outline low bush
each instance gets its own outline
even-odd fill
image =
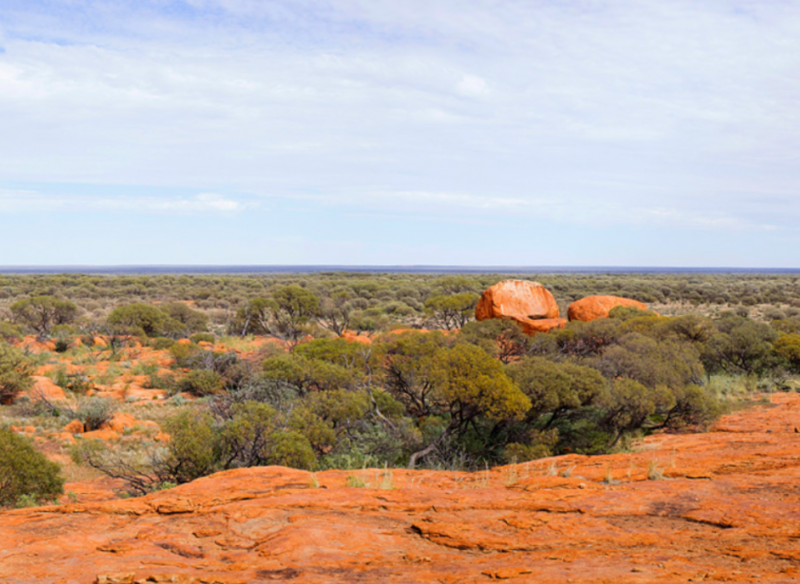
[[[4,340],[8,342],[21,339],[22,337],[22,331],[19,326],[9,322],[5,321],[0,321],[0,340]]]
[[[0,341],[0,404],[7,404],[11,402],[23,391],[29,389],[32,385],[31,376],[33,369],[30,363],[22,351],[12,346],[4,341]]]
[[[85,399],[80,402],[76,410],[72,413],[70,417],[80,420],[84,424],[86,431],[91,431],[98,430],[104,424],[110,422],[114,414],[117,410],[117,404],[114,400],[107,398],[91,397]]]
[[[174,340],[167,337],[156,337],[151,339],[149,343],[150,347],[156,350],[161,350],[170,349],[174,346],[176,342]]]
[[[197,333],[190,336],[189,339],[194,343],[198,344],[202,342],[214,343],[215,339],[214,334],[210,333]]]
[[[212,370],[192,370],[182,379],[178,381],[177,386],[178,391],[188,393],[200,397],[218,394],[224,389],[224,384],[222,376],[218,373]]]
[[[197,357],[203,352],[203,349],[194,343],[188,344],[183,342],[174,344],[169,348],[170,353],[175,360],[177,366],[183,368],[192,367],[195,362]]]
[[[0,426],[0,508],[33,502],[38,504],[53,500],[59,495],[63,494],[63,481],[58,464],[49,460],[42,454],[35,450],[31,440],[18,435],[6,428]]]

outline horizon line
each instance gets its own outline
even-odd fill
[[[10,275],[65,274],[167,274],[171,273],[190,274],[247,274],[292,273],[348,272],[369,273],[504,273],[508,274],[521,273],[716,273],[800,273],[800,267],[695,266],[597,265],[550,265],[546,266],[496,265],[381,264],[219,264],[119,264],[115,265],[87,264],[54,265],[35,264],[0,266],[0,274]]]

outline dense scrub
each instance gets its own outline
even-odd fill
[[[611,293],[654,303],[661,314],[629,308],[614,308],[610,317],[528,337],[511,321],[472,321],[477,295],[500,276],[451,276],[322,274],[305,276],[199,277],[179,276],[137,277],[52,276],[6,278],[2,287],[11,306],[59,307],[66,318],[27,319],[10,310],[0,346],[0,384],[5,370],[13,396],[26,387],[28,372],[21,352],[11,346],[24,333],[55,339],[69,347],[75,338],[92,345],[94,334],[103,333],[110,356],[132,340],[169,353],[173,370],[149,369],[149,384],[175,394],[175,413],[164,425],[172,440],[125,451],[95,441],[80,441],[73,454],[76,461],[128,480],[137,493],[183,482],[223,469],[274,464],[310,469],[399,466],[470,469],[567,453],[599,454],[624,447],[632,438],[656,431],[702,430],[725,410],[725,392],[717,379],[739,379],[752,390],[785,390],[794,374],[800,373],[800,313],[796,277],[689,276],[546,276],[537,278],[552,289],[561,304],[588,294]],[[282,339],[245,355],[230,347],[253,341],[255,334]],[[369,344],[342,338],[346,331],[371,331]],[[86,389],[66,377],[62,386],[77,397]],[[60,408],[59,414],[87,421],[75,410]]]
[[[148,486],[187,481],[219,470],[256,465],[278,464],[310,469],[421,465],[433,468],[475,468],[572,452],[588,454],[608,453],[635,437],[659,430],[671,431],[702,430],[725,410],[724,394],[708,382],[715,376],[743,377],[764,390],[783,389],[795,366],[785,355],[791,334],[728,312],[715,319],[692,315],[666,317],[631,309],[614,309],[611,318],[569,325],[564,329],[527,338],[512,323],[499,321],[472,322],[457,334],[406,331],[381,336],[369,346],[335,337],[305,341],[290,352],[270,355],[259,365],[238,359],[233,353],[216,352],[192,345],[179,345],[189,372],[178,388],[206,399],[188,406],[167,424],[173,440],[150,458]],[[121,477],[125,462],[112,451],[93,443],[76,452],[79,460]]]
[[[427,324],[431,329],[463,325],[462,315],[469,317],[476,294],[510,275],[488,274],[442,276],[417,274],[365,274],[323,273],[319,274],[229,275],[191,276],[187,275],[129,276],[77,275],[0,276],[0,313],[6,313],[6,320],[21,320],[23,314],[36,315],[26,303],[32,298],[47,296],[68,300],[77,310],[56,301],[49,311],[58,313],[39,329],[48,335],[60,325],[78,323],[82,326],[103,322],[116,307],[134,303],[158,304],[167,310],[170,303],[188,301],[207,318],[215,332],[242,332],[243,319],[240,312],[257,299],[275,300],[274,293],[285,286],[296,285],[313,293],[320,300],[319,317],[329,329],[338,332],[343,328],[358,330],[385,330],[396,324]],[[800,280],[791,275],[613,274],[526,274],[520,277],[539,281],[554,293],[565,315],[568,303],[589,294],[609,294],[629,297],[651,304],[662,314],[697,313],[710,314],[723,309],[733,309],[763,320],[774,320],[800,314]],[[203,329],[203,323],[184,323],[188,330]],[[180,315],[171,314],[171,319],[181,321]]]

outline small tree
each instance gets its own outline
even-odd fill
[[[502,370],[502,364],[477,346],[466,344],[447,347],[441,334],[425,335],[403,335],[389,352],[387,360],[387,379],[390,392],[407,407],[407,412],[425,422],[426,418],[442,420],[432,440],[422,448],[411,454],[408,464],[409,468],[444,444],[452,436],[461,436],[480,416],[492,421],[507,419],[521,419],[531,407],[531,402]]]
[[[171,302],[160,307],[162,311],[174,320],[182,324],[188,333],[197,333],[207,331],[209,317],[200,311],[194,310],[182,302]]]
[[[130,334],[143,333],[149,337],[171,336],[181,332],[186,329],[182,324],[174,320],[167,314],[155,306],[143,303],[136,303],[115,308],[108,317],[107,322],[117,331]]]
[[[636,333],[630,333],[621,339],[614,345],[605,349],[596,363],[599,370],[609,379],[625,377],[636,380],[648,387],[653,388],[660,385],[671,388],[681,388],[690,383],[701,384],[705,372],[696,352],[688,343],[681,343],[671,340],[658,341]],[[767,352],[772,348],[768,344]]]
[[[500,319],[491,319],[482,321],[473,321],[466,324],[461,328],[459,338],[465,341],[483,348],[486,352],[495,357],[505,364],[513,361],[525,355],[530,344],[531,338],[523,332],[519,324],[512,320]],[[537,335],[534,339],[550,338],[550,335]]]
[[[46,295],[20,300],[11,305],[10,309],[18,323],[31,329],[41,336],[47,336],[54,326],[72,323],[79,312],[77,306],[68,300]]]
[[[49,460],[42,454],[36,451],[29,439],[17,435],[6,427],[0,427],[0,507],[18,504],[23,497],[31,498],[36,502],[51,501],[63,492],[63,481],[58,464]]]
[[[795,372],[800,371],[800,334],[782,334],[773,344],[775,354],[784,361],[791,370]]]
[[[606,412],[602,424],[614,434],[612,446],[616,444],[624,433],[641,428],[652,415],[659,414],[667,414],[676,404],[675,395],[664,386],[649,388],[632,379],[617,379],[605,395],[601,405]]]
[[[270,329],[270,319],[272,303],[269,299],[261,297],[250,299],[243,307],[237,311],[236,316],[230,328],[232,334],[237,334],[243,337],[249,334],[268,334]]]
[[[336,334],[341,336],[345,330],[349,329],[352,311],[352,305],[349,303],[350,297],[347,291],[337,291],[321,301],[320,315],[324,325]]]
[[[165,422],[165,429],[170,435],[167,455],[157,465],[159,475],[169,478],[178,484],[186,483],[219,470],[220,464],[219,459],[221,438],[211,415],[203,411],[185,410]]]
[[[531,400],[532,406],[526,418],[532,423],[542,416],[548,415],[544,429],[548,429],[556,419],[571,410],[575,410],[592,404],[606,392],[606,382],[598,371],[591,368],[569,363],[557,363],[541,358],[533,358],[527,357],[506,367],[508,374]]]
[[[461,328],[473,318],[476,306],[480,296],[474,293],[460,293],[462,294],[434,296],[428,299],[425,303],[425,308],[432,316],[435,321],[447,330]]]
[[[312,318],[319,315],[320,309],[320,302],[318,297],[308,290],[298,285],[294,284],[277,289],[272,295],[272,313],[275,325],[278,331],[288,337],[292,344],[296,345],[305,327]]]
[[[709,372],[723,371],[731,373],[761,373],[774,365],[775,357],[772,343],[778,340],[780,334],[768,325],[739,317],[733,316],[718,320],[717,325],[721,332],[712,336],[702,347],[702,360]]]

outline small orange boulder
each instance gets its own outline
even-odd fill
[[[559,309],[554,297],[546,288],[537,282],[517,280],[506,280],[493,285],[484,292],[479,301],[476,308],[476,319],[479,321],[497,318],[511,319],[522,325],[524,331],[528,334],[533,334],[563,327],[567,322],[559,317]]]
[[[63,432],[71,434],[80,434],[84,433],[85,429],[84,428],[84,424],[79,420],[73,420],[63,427]]]
[[[65,400],[66,396],[62,388],[54,383],[49,377],[41,376],[33,376],[34,384],[31,390],[29,390],[28,394],[32,400],[41,399],[45,399],[49,401],[54,400]]]
[[[629,298],[607,295],[597,295],[583,298],[572,303],[568,308],[568,317],[570,321],[582,321],[586,322],[601,318],[605,318],[609,316],[609,312],[614,308],[618,306],[633,307],[642,310],[647,310],[647,306],[643,303]]]
[[[111,441],[116,440],[120,438],[119,434],[109,429],[100,429],[84,433],[83,436],[86,439],[95,439],[105,441]]]
[[[127,428],[132,428],[137,424],[137,420],[132,415],[120,412],[116,412],[113,417],[108,423],[109,429],[117,433],[123,433]]]
[[[350,330],[346,330],[342,332],[341,337],[342,338],[350,342],[355,342],[363,344],[372,344],[372,339],[367,335],[362,335]]]
[[[521,326],[524,333],[530,335],[543,332],[549,332],[552,330],[564,328],[568,321],[562,318],[551,318],[553,319],[526,320],[522,321],[517,319],[517,321]]]

